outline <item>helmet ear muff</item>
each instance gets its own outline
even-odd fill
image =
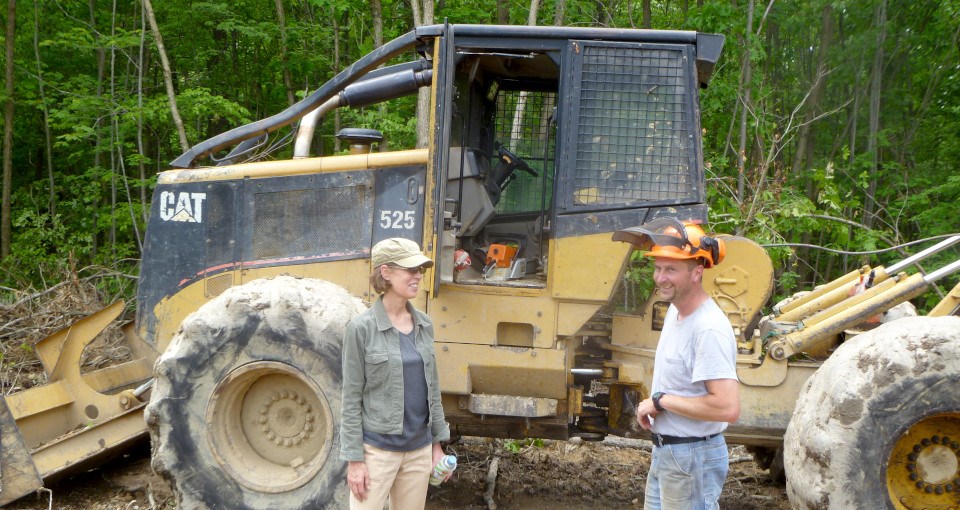
[[[722,260],[725,250],[722,249],[722,245],[723,241],[709,236],[704,235],[700,239],[700,249],[707,251],[710,255],[711,266],[719,264]]]

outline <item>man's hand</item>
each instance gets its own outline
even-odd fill
[[[348,465],[347,482],[351,491],[360,502],[364,501],[370,487],[370,478],[366,464],[362,461],[350,461]]]
[[[650,430],[652,426],[651,419],[656,417],[659,413],[654,406],[651,398],[647,398],[637,405],[637,422],[644,430]]]

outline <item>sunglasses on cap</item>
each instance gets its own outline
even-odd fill
[[[396,269],[403,270],[407,272],[412,275],[419,274],[417,273],[423,274],[426,272],[427,268],[423,265],[410,268],[403,267],[398,265],[388,264],[387,266],[392,269]]]

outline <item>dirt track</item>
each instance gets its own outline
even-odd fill
[[[542,447],[527,446],[516,452],[508,450],[504,441],[467,438],[449,448],[459,456],[458,470],[451,480],[429,493],[427,510],[437,510],[449,508],[489,509],[484,497],[488,487],[486,482],[492,462],[497,459],[496,479],[492,497],[498,509],[546,510],[562,506],[564,510],[606,510],[642,507],[642,497],[649,458],[649,443],[644,441],[609,440],[599,443],[548,442]],[[102,467],[51,486],[52,504],[48,493],[27,497],[6,508],[17,510],[35,509],[90,510],[135,510],[175,508],[171,492],[162,479],[150,471],[149,446],[143,445],[119,459]],[[741,510],[760,509],[784,510],[789,508],[783,486],[772,483],[765,473],[758,470],[742,447],[731,447],[731,468],[721,500],[721,508]]]

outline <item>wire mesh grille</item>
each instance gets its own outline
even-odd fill
[[[556,92],[501,90],[497,98],[497,109],[494,122],[496,140],[528,163],[540,176],[535,177],[519,169],[514,173],[515,179],[506,186],[497,205],[497,213],[509,213],[539,211],[544,204],[549,208],[552,192],[552,182],[554,171],[555,124],[550,121],[556,101]],[[496,167],[499,162],[494,154],[491,168]],[[544,179],[546,179],[546,202],[542,200],[544,193]]]
[[[207,186],[207,199],[203,203],[205,210],[203,211],[205,227],[206,243],[206,267],[211,268],[234,261],[235,214],[233,210],[234,198],[234,187],[228,184],[214,183]]]
[[[622,204],[640,201],[669,201],[687,197],[692,193],[691,162],[693,147],[687,97],[687,66],[682,50],[618,47],[584,46],[582,84],[573,204]]]
[[[325,255],[337,253],[361,251],[364,247],[364,230],[369,228],[366,219],[367,209],[361,206],[369,200],[369,189],[365,185],[313,190],[297,190],[254,194],[254,210],[253,258],[261,259],[307,255]]]

